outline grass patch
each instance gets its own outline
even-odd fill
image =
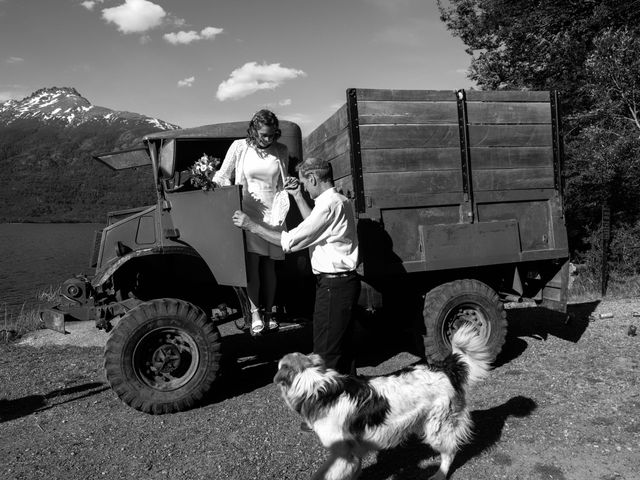
[[[43,328],[43,323],[40,318],[38,312],[38,308],[26,308],[26,304],[23,304],[19,313],[14,315],[9,314],[5,304],[4,309],[3,320],[0,326],[0,343],[7,343],[13,341],[30,332]]]
[[[36,298],[39,302],[50,303],[56,303],[60,296],[61,288],[60,286],[56,287],[49,286],[46,290],[40,291],[36,294]]]
[[[569,302],[585,301],[603,298],[601,294],[601,285],[600,276],[588,271],[582,271],[574,280],[569,291]],[[632,276],[621,275],[613,272],[607,282],[605,299],[635,298],[640,297],[640,276],[636,275]]]
[[[54,303],[58,298],[60,291],[59,287],[55,288],[51,286],[44,290],[39,291],[35,294],[36,304],[28,306],[27,302],[23,303],[18,314],[13,314],[9,312],[6,304],[0,306],[0,343],[7,343],[15,340],[30,332],[44,328],[44,325],[40,318],[39,313],[40,308],[43,304]]]

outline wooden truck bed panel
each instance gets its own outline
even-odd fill
[[[554,173],[552,167],[541,167],[531,168],[496,169],[474,170],[473,179],[473,186],[475,191],[498,190],[515,190],[530,189],[553,188],[554,182]]]
[[[507,169],[511,168],[544,167],[552,167],[553,152],[551,146],[544,146],[542,147],[502,147],[498,148],[484,147],[476,147],[472,149],[473,166],[474,170],[498,168]],[[454,150],[459,162],[460,151],[459,148]]]
[[[459,267],[466,263],[478,264],[477,255],[486,259],[481,262],[497,263],[542,258],[558,258],[567,254],[559,177],[562,159],[558,144],[557,121],[549,92],[502,92],[348,89],[346,103],[330,118],[303,140],[304,157],[319,156],[331,161],[338,190],[353,200],[360,221],[368,219],[381,224],[393,253],[386,261],[402,266],[405,272]],[[456,259],[456,248],[478,250]],[[450,247],[436,245],[448,239],[456,239]],[[480,244],[467,238],[470,234],[484,239]],[[484,252],[480,245],[494,250]]]
[[[332,162],[332,165],[339,164],[343,163],[351,169],[349,160],[350,142],[349,134],[348,130],[345,128],[328,138],[328,140],[323,143],[317,144],[314,148],[307,150],[305,157],[320,157]],[[333,161],[338,157],[343,157],[345,153],[347,156],[342,160]]]
[[[394,102],[384,101],[362,101],[358,103],[358,112],[360,125],[385,124],[452,124],[457,125],[457,110],[455,102],[448,101],[444,102],[415,102],[398,101]]]
[[[549,98],[548,96],[539,103],[507,102],[499,102],[495,101],[485,102],[475,102],[471,101],[468,93],[467,98],[467,111],[470,123],[479,124],[550,124],[550,115]]]
[[[368,149],[389,148],[399,149],[408,148],[431,148],[454,147],[459,146],[458,125],[427,124],[419,125],[408,124],[402,125],[379,125],[360,125],[360,136],[361,148],[364,150]]]
[[[391,148],[371,149],[366,149],[362,151],[362,166],[363,172],[369,173],[399,171],[405,172],[420,171],[454,170],[459,171],[460,165],[460,152],[459,147],[445,147],[441,148],[411,148],[395,149]]]
[[[328,142],[331,142],[333,137],[347,128],[348,122],[346,104],[341,107],[330,117],[306,137],[303,140],[303,147],[306,157],[313,156],[312,154],[318,146]]]

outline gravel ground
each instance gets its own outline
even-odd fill
[[[94,346],[81,347],[40,342],[42,346],[10,344],[0,345],[0,479],[125,479],[308,479],[326,456],[315,435],[299,431],[299,418],[286,409],[271,381],[276,369],[275,362],[244,361],[234,375],[227,375],[205,405],[191,411],[162,416],[149,416],[127,407],[108,389],[102,369],[102,347]],[[639,385],[640,319],[631,314],[640,311],[640,299],[582,303],[570,306],[572,321],[565,325],[564,317],[536,309],[509,309],[509,337],[490,378],[470,393],[469,403],[476,426],[474,440],[457,455],[450,479],[600,479],[640,479],[640,390]],[[430,449],[413,442],[402,447],[368,456],[361,479],[423,479],[434,472],[439,460]],[[416,358],[402,353],[377,364],[361,366],[360,374],[387,373],[410,363]],[[628,325],[636,325],[639,336],[628,336]],[[599,318],[600,313],[613,313],[613,318]]]

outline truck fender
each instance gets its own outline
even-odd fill
[[[127,253],[103,270],[97,270],[91,285],[95,288],[102,286],[107,280],[111,278],[116,271],[129,261],[142,257],[154,255],[159,255],[176,254],[192,256],[203,259],[193,248],[186,246],[171,246],[167,247],[157,246],[141,249]]]

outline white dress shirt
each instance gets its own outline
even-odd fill
[[[315,205],[308,217],[303,220],[297,227],[288,232],[282,232],[281,239],[281,245],[285,253],[298,251],[306,248],[310,249],[312,270],[314,274],[348,272],[356,269],[358,258],[358,244],[355,221],[351,207],[347,198],[337,192],[335,188],[330,188],[319,195],[315,200]]]

